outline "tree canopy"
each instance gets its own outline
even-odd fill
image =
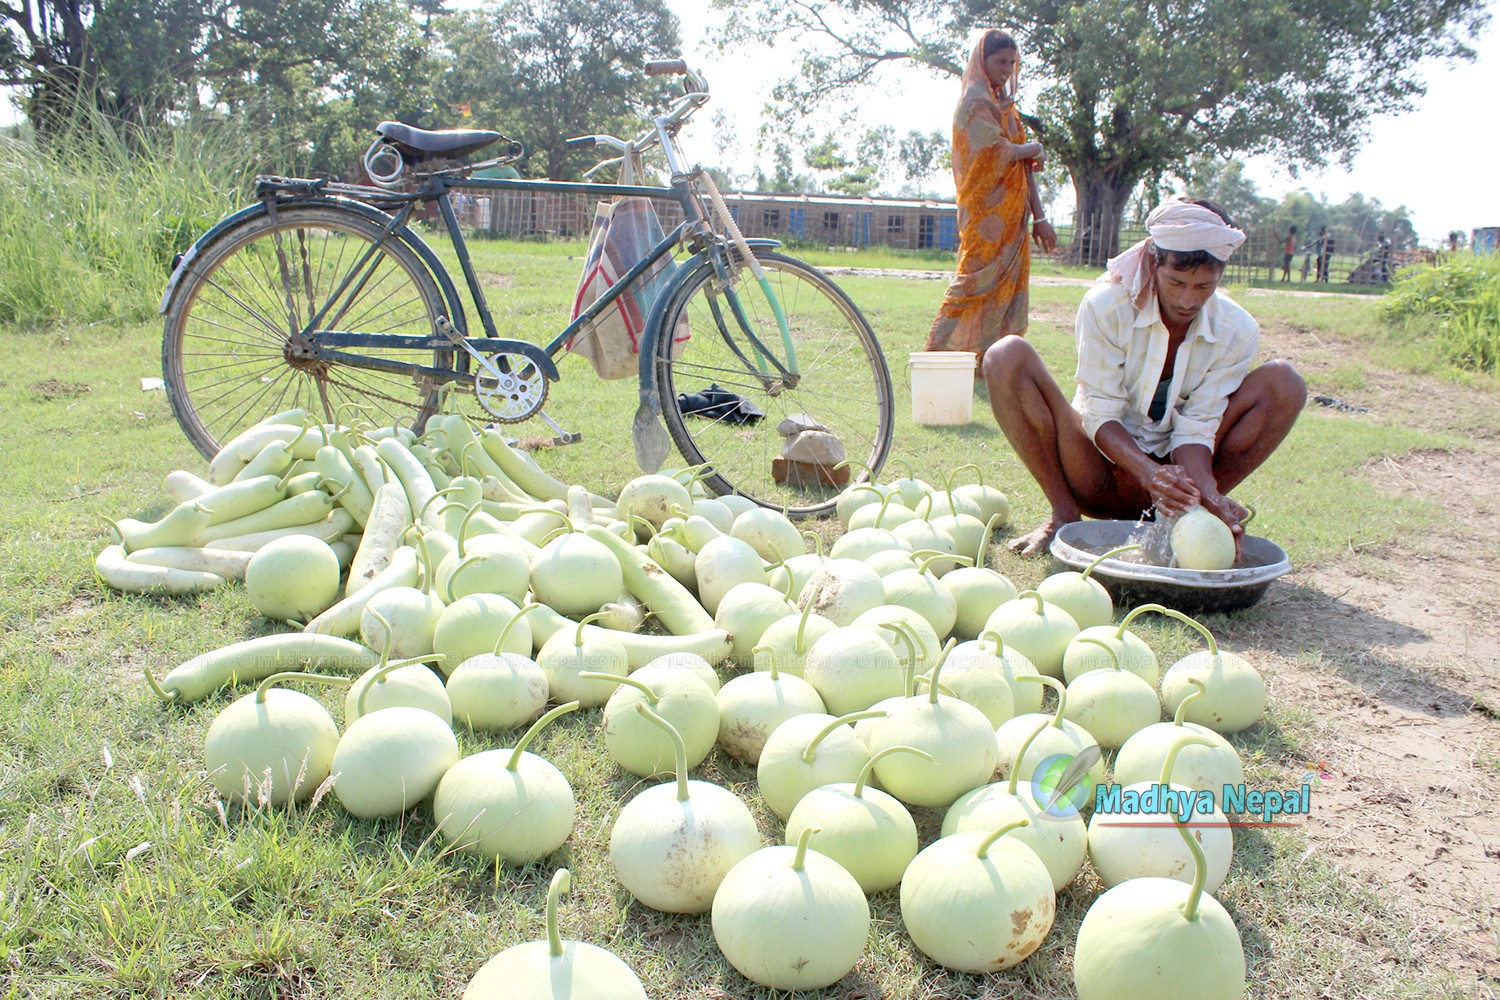
[[[99,111],[126,131],[195,115],[230,119],[259,134],[267,168],[337,174],[357,162],[379,120],[398,119],[432,129],[464,125],[500,129],[522,140],[533,153],[526,170],[564,179],[597,161],[597,151],[568,151],[563,138],[603,130],[628,135],[641,131],[643,109],[663,105],[673,82],[644,76],[644,62],[677,48],[677,21],[661,0],[499,0],[451,15],[442,0],[308,0],[290,5],[274,0],[236,0],[208,5],[195,0],[35,0],[23,5],[0,3],[0,85],[19,90],[27,117],[40,135],[63,130],[79,106]]]
[[[1487,22],[1486,0],[1097,0],[1065,5],[1054,0],[1013,0],[1000,4],[969,0],[714,0],[716,8],[729,13],[731,37],[803,46],[799,73],[776,86],[775,95],[784,113],[793,118],[869,82],[885,64],[910,63],[957,76],[967,58],[965,38],[975,28],[997,26],[1012,31],[1021,47],[1023,116],[1048,153],[1066,168],[1074,188],[1080,252],[1096,264],[1118,250],[1119,223],[1138,182],[1181,166],[1199,152],[1270,154],[1291,167],[1318,167],[1352,160],[1373,117],[1409,109],[1424,90],[1419,68],[1424,58],[1472,59],[1468,43]]]

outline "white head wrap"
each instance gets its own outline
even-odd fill
[[[1148,215],[1146,222],[1148,237],[1107,262],[1107,270],[1101,280],[1124,284],[1132,300],[1141,308],[1154,293],[1155,255],[1151,252],[1153,248],[1180,252],[1205,251],[1218,260],[1226,261],[1245,239],[1244,232],[1226,225],[1218,214],[1202,206],[1174,198],[1161,204]]]

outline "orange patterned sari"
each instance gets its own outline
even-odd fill
[[[1028,140],[1013,100],[992,88],[983,66],[982,38],[971,56],[953,126],[953,167],[956,180],[960,245],[955,278],[947,289],[927,342],[928,351],[970,351],[981,356],[997,339],[1010,334],[1024,335],[1028,325],[1029,242],[1028,161],[1016,156],[1016,147]]]

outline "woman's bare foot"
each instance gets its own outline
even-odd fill
[[[1077,519],[1067,519],[1055,514],[1043,524],[1029,533],[1012,539],[1007,545],[1007,549],[1024,557],[1029,557],[1044,554],[1048,551],[1051,542],[1063,525]]]

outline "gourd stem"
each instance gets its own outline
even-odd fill
[[[930,572],[929,567],[937,562],[950,561],[966,566],[974,564],[969,556],[933,550],[922,550],[925,551],[932,551],[936,553],[926,557],[918,565],[919,572],[927,576]]]
[[[999,657],[1003,657],[1005,653],[1005,647],[1003,638],[998,630],[990,629],[982,632],[978,639],[982,651],[984,639],[992,637],[996,648],[995,656]]]
[[[1046,684],[1057,692],[1058,698],[1058,705],[1049,724],[1061,730],[1066,697],[1066,690],[1062,682],[1055,678],[1045,675],[1036,675],[1026,674],[1015,677],[1016,681],[1021,682]]]
[[[854,784],[852,795],[856,798],[862,798],[863,791],[876,763],[885,757],[894,753],[903,752],[915,754],[930,763],[936,764],[934,758],[928,753],[918,748],[907,745],[896,745],[884,748],[874,753],[861,769]]]
[[[582,647],[584,643],[583,637],[584,627],[592,621],[609,616],[607,612],[601,610],[590,614],[580,620],[575,630],[575,647]]]
[[[1090,562],[1081,575],[1083,579],[1088,579],[1093,570],[1102,562],[1107,559],[1124,552],[1138,550],[1143,547],[1137,543],[1132,543],[1111,549],[1103,553]]]
[[[1123,619],[1116,632],[1116,638],[1122,637],[1128,625],[1139,615],[1145,612],[1166,613],[1170,610],[1161,604],[1147,603],[1132,609]]]
[[[940,685],[939,680],[940,670],[951,652],[957,643],[956,639],[950,637],[945,644],[940,652],[937,660],[929,672],[928,676],[930,688],[929,700],[932,705],[937,705]]]
[[[1193,700],[1206,694],[1206,688],[1201,679],[1189,676],[1186,681],[1195,689],[1185,696],[1174,714],[1173,725],[1180,727],[1184,725],[1187,707]]]
[[[770,678],[773,683],[779,683],[779,670],[777,662],[777,650],[773,646],[762,644],[752,648],[752,658],[763,651],[767,654],[770,662],[769,672]]]
[[[1008,793],[1013,796],[1018,795],[1018,781],[1021,769],[1020,765],[1036,739],[1052,724],[1048,721],[1039,726],[1027,738],[1021,745],[1012,766],[1007,788]]]
[[[506,765],[507,770],[514,771],[518,768],[519,764],[526,749],[541,730],[557,718],[578,709],[581,703],[576,700],[555,707],[536,720],[528,729],[512,751]]]
[[[582,671],[576,675],[579,679],[604,681],[627,685],[641,691],[646,697],[651,706],[658,705],[660,699],[652,687],[646,683],[638,679],[606,672]]]
[[[1210,741],[1196,734],[1190,734],[1175,742],[1165,755],[1159,781],[1162,786],[1169,786],[1173,769],[1179,753],[1188,746],[1198,746],[1211,747],[1215,746]]]
[[[882,623],[882,627],[889,629],[895,636],[906,644],[910,660],[902,665],[903,695],[907,697],[913,696],[915,689],[915,673],[917,658],[916,645],[920,641],[907,622],[896,619]],[[923,646],[925,656],[925,643]]]
[[[803,763],[811,764],[816,757],[817,748],[824,739],[842,726],[852,724],[865,719],[886,717],[888,713],[884,710],[876,709],[851,713],[832,720],[826,725],[813,737],[802,755]]]
[[[461,558],[465,553],[465,545],[474,516],[483,509],[482,500],[468,508],[460,523],[459,530],[459,535],[457,539],[458,546],[457,550]]]
[[[974,469],[974,478],[980,481],[980,486],[984,486],[984,469],[982,469],[973,462],[969,462],[968,465],[960,465],[959,468],[955,469],[948,479],[949,483],[959,477],[960,472],[968,471],[968,469]]]
[[[1030,820],[1022,818],[1010,822],[1003,825],[984,838],[979,844],[976,850],[976,856],[982,859],[987,855],[988,850],[992,844],[1007,833],[1015,829],[1030,826]]]
[[[543,605],[535,602],[527,602],[518,611],[505,625],[497,638],[492,654],[498,657],[501,653],[501,649],[511,630],[519,621]]]
[[[463,544],[460,540],[458,550],[460,560],[444,583],[444,592],[443,596],[446,603],[450,605],[454,602],[454,584],[460,573],[473,564],[482,561],[482,555],[462,556]]]
[[[823,588],[821,580],[807,601],[802,611],[796,635],[796,641],[794,652],[800,656],[808,650],[805,643],[805,634],[808,621],[813,608],[820,596]]]
[[[643,703],[638,702],[634,706],[637,712],[665,731],[673,746],[677,785],[677,798],[679,802],[688,802],[690,797],[687,774],[688,766],[685,742],[678,729],[662,716]]]
[[[988,549],[989,540],[994,530],[1003,520],[1003,516],[999,513],[994,513],[988,519],[981,534],[978,548],[973,565],[977,567],[984,567],[986,563],[985,556]]]
[[[1044,598],[1039,592],[1033,589],[1029,589],[1021,592],[1017,595],[1017,599],[1023,599],[1029,597],[1034,599],[1036,603],[1036,609],[1035,613],[1039,616],[1045,615]]]
[[[178,699],[179,695],[177,691],[169,692],[160,685],[148,664],[143,664],[144,675],[149,687],[163,702],[171,702]]]
[[[384,636],[379,663],[383,665],[389,661],[389,657],[394,645],[394,631],[389,622],[377,609],[367,607],[366,610],[374,617],[384,630]]]
[[[549,956],[554,959],[561,958],[564,953],[563,942],[561,938],[557,911],[560,897],[569,891],[571,878],[568,869],[560,868],[553,876],[548,892],[546,910],[546,921],[549,946]]]
[[[433,653],[393,662],[382,660],[368,683],[362,688],[356,701],[356,713],[361,716],[365,714],[365,704],[367,696],[376,683],[385,683],[386,676],[396,670],[411,665],[430,661],[440,663],[446,662],[446,654],[439,654]]]
[[[1117,671],[1123,670],[1114,647],[1100,639],[1092,636],[1078,636],[1075,641],[1089,643],[1104,649],[1113,668]]]
[[[1207,628],[1195,619],[1179,611],[1171,609],[1164,609],[1166,615],[1189,625],[1202,634],[1206,641],[1211,656],[1215,658],[1219,655],[1215,638]]]
[[[353,682],[353,678],[343,677],[333,677],[308,673],[301,671],[284,671],[269,676],[258,684],[255,693],[255,700],[259,703],[265,703],[267,691],[277,683],[297,679],[330,685],[347,686]]]
[[[793,871],[803,871],[805,867],[805,860],[810,840],[815,833],[821,832],[821,826],[817,824],[809,824],[799,835],[794,856],[791,867]]]
[[[1173,817],[1173,824],[1188,847],[1194,861],[1194,875],[1189,894],[1183,906],[1182,913],[1185,919],[1190,922],[1197,921],[1199,904],[1205,888],[1207,872],[1207,863],[1205,854],[1201,845],[1184,824]]]
[[[810,530],[802,532],[804,537],[812,542],[815,554],[821,559],[823,556],[823,544],[822,537],[816,532]]]

